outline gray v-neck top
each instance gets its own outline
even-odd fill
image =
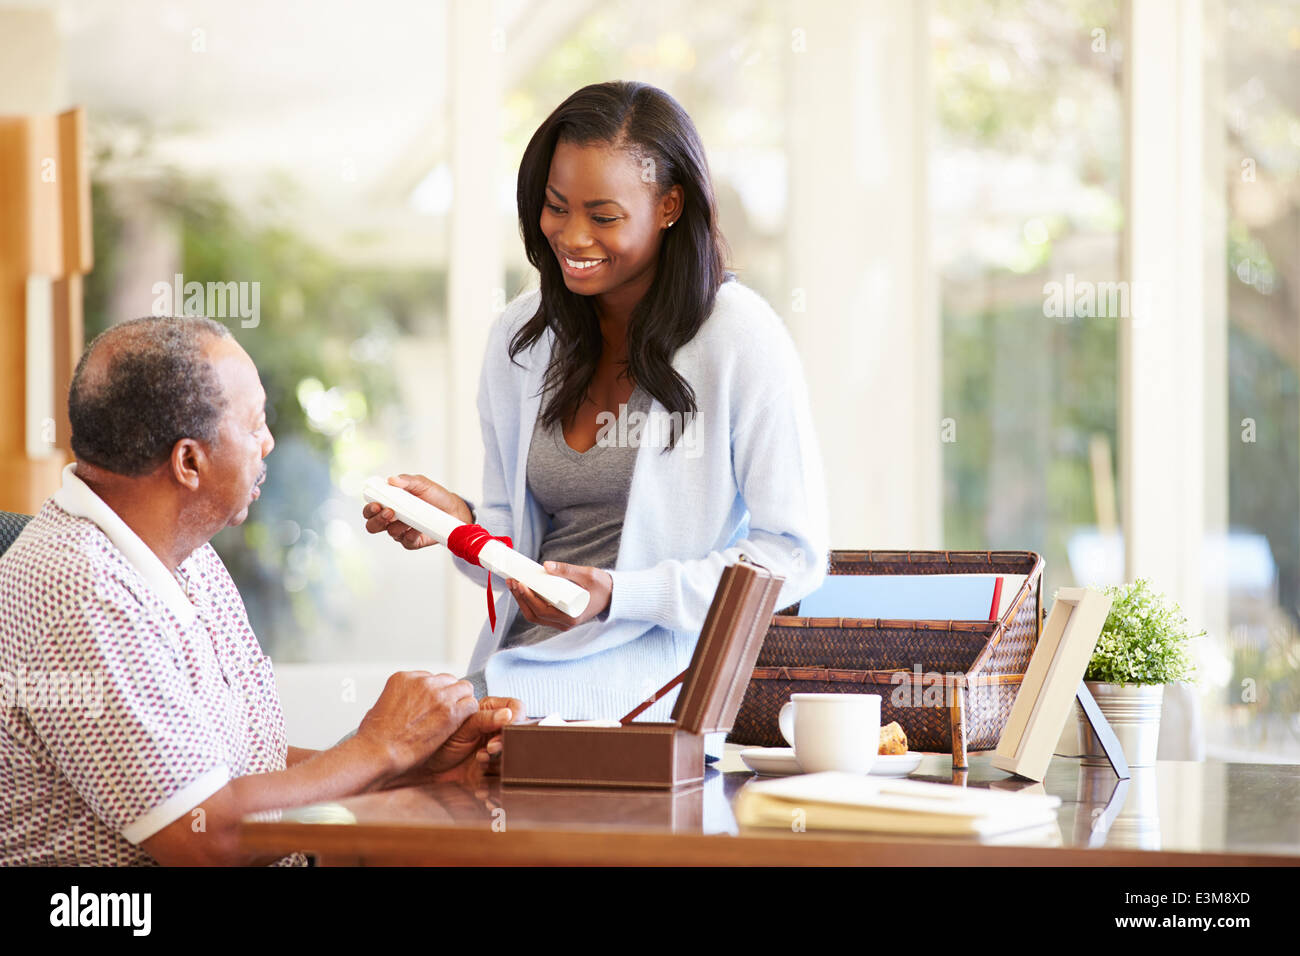
[[[544,427],[539,413],[529,449],[525,474],[530,492],[551,519],[540,548],[539,562],[552,561],[610,569],[615,567],[638,446],[630,440],[620,445],[620,435],[630,435],[634,429],[609,428],[588,451],[579,453],[566,443],[560,423]],[[561,632],[554,628],[532,624],[519,613],[501,643],[501,648],[539,643]],[[626,406],[627,415],[649,412],[650,394],[637,385]]]

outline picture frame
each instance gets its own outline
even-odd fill
[[[1059,589],[992,759],[993,766],[1020,777],[1042,782],[1066,721],[1072,716],[1074,700],[1078,699],[1104,747],[1113,768],[1122,779],[1130,775],[1117,739],[1083,684],[1083,678],[1113,601],[1109,595],[1091,588],[1072,587]]]

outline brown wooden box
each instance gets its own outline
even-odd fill
[[[797,604],[774,616],[728,741],[771,748],[788,746],[776,723],[779,710],[793,693],[830,692],[881,695],[881,724],[898,721],[913,751],[951,752],[955,768],[966,768],[968,752],[995,750],[1042,627],[1042,557],[1030,551],[831,551],[828,574],[1019,574],[1027,578],[999,621],[900,620],[799,617]]]
[[[674,788],[701,782],[704,775],[704,735],[729,730],[740,706],[784,579],[744,560],[724,570],[693,655],[671,715],[672,722],[628,722],[619,727],[509,725],[504,729],[501,774],[504,785],[634,788]]]

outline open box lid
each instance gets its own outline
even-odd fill
[[[671,715],[679,729],[692,733],[703,734],[730,730],[736,717],[775,609],[783,578],[749,561],[742,556],[741,560],[724,570],[707,614],[702,631]]]

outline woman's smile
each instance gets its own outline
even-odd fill
[[[605,258],[572,258],[562,253],[557,253],[565,275],[575,278],[584,279],[597,272],[601,272],[609,260]]]

